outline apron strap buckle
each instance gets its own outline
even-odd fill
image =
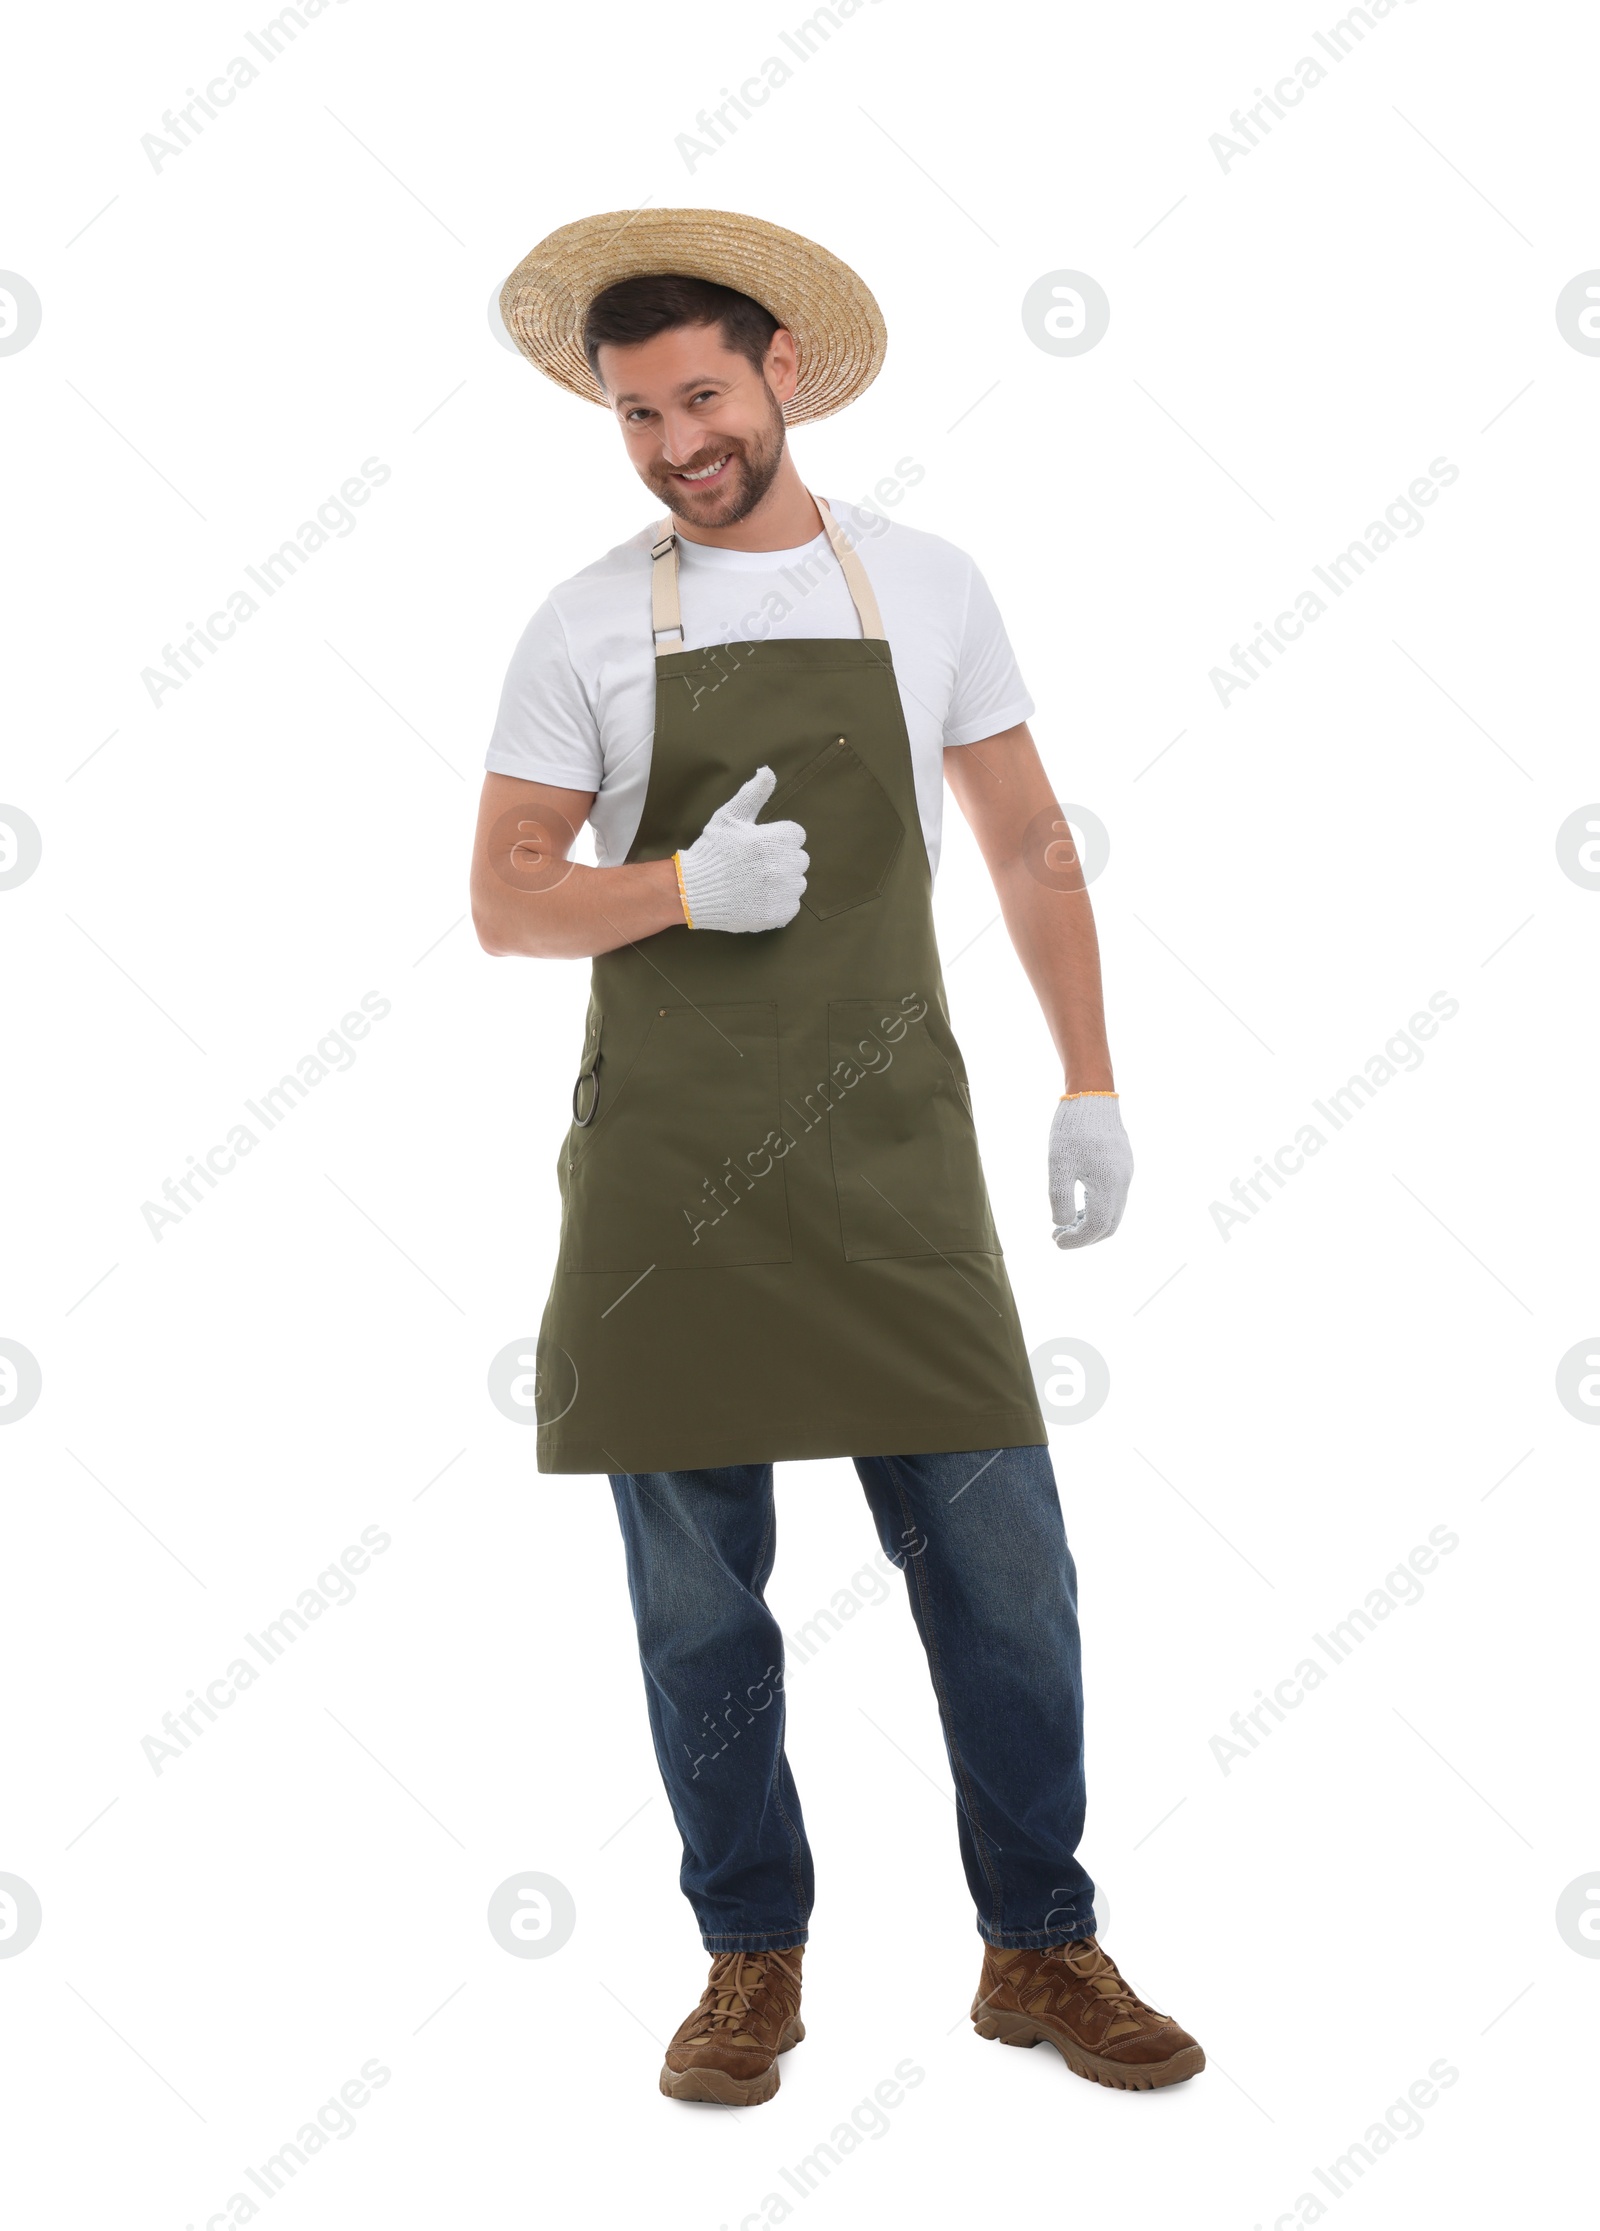
[[[653,654],[659,658],[686,647],[677,582],[676,535],[670,517],[661,523],[661,530],[651,548],[651,603]]]

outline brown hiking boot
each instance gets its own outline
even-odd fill
[[[1110,2087],[1141,2090],[1165,2087],[1188,2079],[1206,2066],[1201,2046],[1171,2018],[1152,2009],[1130,1989],[1107,1954],[1091,1937],[1043,1950],[987,1949],[971,2016],[979,2036],[1020,2047],[1050,2042],[1076,2074]]]
[[[708,1983],[697,2006],[676,2031],[668,2047],[659,2082],[660,2092],[677,2099],[737,2106],[767,2102],[779,2088],[777,2057],[805,2037],[800,2012],[802,1946],[779,1951],[725,1952],[713,1957]]]

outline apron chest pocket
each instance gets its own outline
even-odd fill
[[[825,919],[880,897],[906,833],[898,811],[876,776],[844,737],[837,737],[777,790],[757,818],[760,823],[793,818],[804,827],[809,866],[803,904],[816,917]]]
[[[842,1245],[846,1260],[975,1252],[1002,1253],[991,1217],[959,1048],[936,1006],[916,995],[834,1000],[829,1006],[830,1134]]]
[[[606,1018],[598,1103],[592,1123],[571,1134],[561,1264],[563,1271],[644,1273],[647,1269],[711,1269],[791,1260],[775,1002],[667,1006],[653,1012],[629,1057],[614,1015]]]

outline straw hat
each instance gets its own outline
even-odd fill
[[[850,267],[809,239],[765,221],[735,212],[695,209],[642,209],[595,215],[558,228],[532,249],[506,281],[500,296],[501,319],[520,351],[546,375],[584,399],[610,407],[583,354],[583,325],[590,302],[604,289],[625,278],[674,272],[715,282],[751,296],[796,335],[799,348],[799,386],[783,410],[789,424],[827,417],[861,394],[879,372],[886,349],[886,328],[871,291]]]

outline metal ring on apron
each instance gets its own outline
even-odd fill
[[[583,1073],[576,1081],[573,1090],[572,1102],[573,1122],[578,1127],[587,1127],[593,1123],[598,1110],[599,1096],[598,1068]],[[578,1113],[578,1105],[582,1087],[586,1081],[593,1085],[593,1094],[588,1114]]]

